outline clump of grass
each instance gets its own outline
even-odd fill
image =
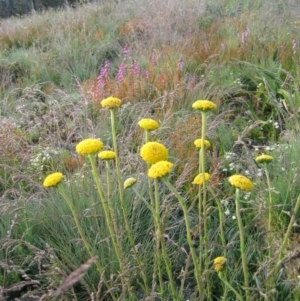
[[[32,288],[43,298],[94,300],[196,299],[200,300],[233,299],[278,300],[299,298],[295,271],[297,250],[299,190],[298,183],[297,105],[299,101],[297,64],[299,57],[296,35],[297,25],[287,9],[289,4],[278,0],[275,5],[261,2],[227,0],[183,3],[179,1],[151,2],[137,4],[127,0],[120,3],[91,4],[55,13],[51,11],[1,22],[0,38],[1,93],[3,101],[0,112],[4,123],[0,135],[3,163],[1,167],[1,219],[0,284],[3,297],[19,297]],[[75,146],[87,137],[99,137],[107,151],[114,152],[116,157],[108,161],[94,154],[91,159],[75,152]],[[167,149],[169,156],[144,164],[139,155],[142,145],[157,141]],[[252,192],[234,194],[226,178],[241,173],[255,183]],[[206,115],[192,113],[192,103],[199,98],[212,100],[219,109],[206,121]],[[40,180],[50,173],[63,172],[63,180],[46,194]],[[119,108],[103,108],[100,101],[112,95],[123,101]],[[265,171],[254,160],[263,153],[269,153],[274,159]],[[141,119],[158,123],[152,129],[139,128]],[[201,147],[197,150],[192,142],[201,138]],[[205,139],[209,139],[210,147],[204,148]],[[132,180],[123,187],[126,178]],[[281,16],[276,8],[281,6]],[[61,284],[59,290],[51,294]]]

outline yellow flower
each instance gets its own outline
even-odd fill
[[[201,148],[202,142],[202,138],[194,140],[194,144],[197,148]],[[205,139],[204,140],[204,147],[206,148],[210,148],[211,145],[209,141]]]
[[[115,109],[120,107],[121,105],[121,100],[118,98],[112,96],[102,100],[101,103],[102,107],[104,108],[111,109]]]
[[[225,257],[218,257],[214,259],[214,268],[216,272],[221,272],[225,267],[227,260]]]
[[[249,179],[246,177],[242,175],[233,175],[228,179],[230,184],[236,188],[244,190],[249,191],[253,189],[253,182]]]
[[[76,151],[81,155],[87,155],[92,154],[98,152],[103,148],[103,142],[97,139],[89,138],[78,143],[76,147]]]
[[[59,172],[54,172],[56,173],[53,173],[47,176],[44,180],[43,185],[44,187],[48,187],[55,186],[60,183],[63,177],[63,174]]]
[[[124,189],[126,189],[134,185],[136,182],[137,181],[136,178],[130,177],[132,178],[129,178],[125,180],[123,185],[124,187]]]
[[[168,151],[166,147],[162,144],[157,142],[148,142],[141,147],[140,154],[140,155],[145,162],[153,164],[159,161],[167,160],[168,158]]]
[[[273,159],[273,157],[272,156],[263,154],[264,155],[261,155],[257,157],[256,157],[255,161],[258,163],[270,163]]]
[[[203,173],[199,173],[194,179],[195,180],[191,183],[198,185],[202,185],[203,183]],[[206,173],[204,173],[204,178],[205,182],[209,181],[210,178],[210,174]]]
[[[150,131],[154,130],[160,127],[159,126],[159,125],[157,121],[153,119],[147,118],[149,119],[141,119],[138,123],[138,124],[142,129]]]
[[[216,109],[217,108],[216,104],[208,100],[197,100],[192,104],[192,108],[199,110],[203,112],[211,111]]]
[[[110,151],[109,150],[105,151],[100,151],[102,152],[98,153],[98,157],[103,160],[108,160],[115,159],[116,157],[116,153],[114,151]]]
[[[148,171],[148,176],[151,178],[155,179],[163,177],[170,173],[171,169],[172,169],[173,165],[171,162],[167,161],[159,161],[151,166]]]

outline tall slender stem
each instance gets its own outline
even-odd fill
[[[201,156],[201,163],[200,161],[202,175],[203,177],[203,185],[202,183],[203,193],[202,205],[203,211],[203,222],[204,234],[203,236],[204,240],[205,254],[205,258],[207,258],[208,252],[208,246],[207,225],[207,217],[206,198],[207,196],[206,191],[205,170],[205,146],[204,142],[206,133],[206,128],[207,114],[204,112],[202,112],[202,125],[201,150],[200,148]]]
[[[92,172],[94,180],[96,184],[100,198],[101,199],[108,228],[112,241],[120,266],[121,270],[124,271],[123,260],[120,249],[121,250],[122,249],[119,242],[119,247],[118,245],[116,237],[116,233],[114,232],[113,225],[109,208],[108,202],[104,195],[102,187],[97,170],[94,158],[93,159],[92,155],[88,155],[92,168]]]
[[[154,203],[154,199],[152,185],[153,182],[151,178],[149,176],[148,178],[148,187],[150,200],[153,204]],[[143,131],[145,132],[145,139],[144,137],[145,143],[147,143],[149,142],[149,131],[147,130]],[[147,163],[147,168],[149,169],[151,165],[152,164]]]
[[[268,189],[268,202],[267,200],[268,218],[267,232],[268,240],[268,259],[271,260],[271,256],[272,256],[271,252],[272,246],[271,248],[272,240],[271,227],[272,209],[272,199],[271,186],[269,174],[267,167],[267,163],[264,163],[264,168],[266,176]]]
[[[109,199],[111,195],[111,188],[110,173],[110,162],[107,160],[105,160],[106,168],[106,180],[107,184],[106,182],[107,186],[107,198]]]
[[[117,140],[116,138],[115,119],[115,109],[111,109],[110,111],[111,115],[111,128],[113,144],[113,148],[116,155],[115,161],[116,163],[116,171],[117,175],[118,185],[120,196],[120,201],[123,202],[123,183],[121,178],[120,165],[118,150]],[[123,204],[121,204],[122,206],[123,208]],[[127,218],[126,219],[127,221]]]
[[[249,281],[249,275],[247,263],[246,254],[245,242],[244,233],[244,229],[241,217],[240,210],[240,191],[237,187],[236,190],[236,195],[235,199],[236,209],[236,215],[238,223],[239,230],[240,236],[240,251],[241,255],[242,263],[244,278],[244,285],[246,292],[246,301],[250,301]]]
[[[129,240],[135,259],[139,265],[140,271],[142,277],[144,282],[144,287],[147,294],[148,292],[148,284],[146,275],[145,275],[142,262],[136,250],[134,240],[131,229],[130,228],[128,219],[125,207],[124,196],[123,184],[121,175],[119,158],[117,141],[116,137],[115,118],[115,109],[111,109],[110,111],[111,115],[111,128],[113,143],[113,148],[116,155],[115,159],[116,167],[116,171],[118,183],[118,187],[121,207],[122,211],[123,219],[125,224],[126,236]]]
[[[202,111],[201,116],[202,114],[202,118],[201,149],[200,148],[201,157],[200,155],[201,162],[200,162],[203,179],[202,189],[203,195],[202,201],[203,215],[203,233],[204,253],[205,265],[205,269],[208,269],[209,264],[208,247],[208,239],[207,218],[207,203],[206,205],[207,197],[206,185],[205,174],[205,137],[206,133],[207,113]],[[207,291],[208,299],[211,300],[211,288],[210,281],[211,280],[207,279]]]

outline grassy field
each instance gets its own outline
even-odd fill
[[[277,301],[300,300],[300,164],[299,160],[300,56],[300,11],[295,1],[231,0],[123,0],[118,4],[108,0],[61,11],[48,11],[19,18],[5,19],[0,24],[0,300],[100,300],[210,301],[214,300]]]

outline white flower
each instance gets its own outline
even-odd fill
[[[262,169],[258,169],[257,176],[258,177],[262,177],[263,175],[263,170]]]
[[[225,206],[225,207],[228,206],[228,202],[229,204],[228,200],[221,200],[221,204]]]

